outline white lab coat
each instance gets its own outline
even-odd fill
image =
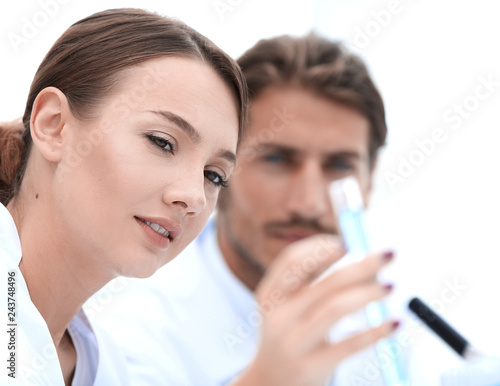
[[[55,346],[45,321],[31,300],[26,283],[19,268],[22,255],[20,240],[13,220],[7,209],[0,203],[0,287],[4,292],[0,296],[0,310],[2,330],[15,332],[2,334],[5,341],[1,343],[2,363],[8,363],[6,358],[11,358],[11,353],[15,353],[15,378],[8,375],[14,373],[2,365],[0,372],[0,385],[12,384],[31,385],[65,386]],[[104,386],[117,385],[128,385],[128,378],[126,374],[126,363],[111,339],[101,331],[96,334],[82,310],[73,319],[68,327],[77,353],[77,362],[73,382],[74,386],[100,385]],[[7,302],[8,289],[13,290],[8,284],[8,272],[14,272],[15,284],[15,310],[9,309]],[[9,343],[15,344],[9,347]]]
[[[108,305],[96,314],[96,321],[109,331],[120,344],[127,357],[132,385],[218,386],[226,385],[240,373],[251,361],[256,350],[260,315],[256,307],[253,294],[235,276],[225,263],[218,246],[214,220],[209,222],[199,237],[180,255],[148,279],[132,280],[123,286],[123,281],[118,287],[124,291],[114,291]],[[371,356],[373,352],[367,351],[348,359],[338,368],[332,385],[384,385]],[[343,333],[337,330],[337,336]]]
[[[202,234],[179,256],[148,279],[132,280],[123,292],[114,294],[113,301],[101,312],[96,312],[96,322],[106,328],[120,343],[128,358],[130,376],[132,385],[224,385],[233,379],[251,360],[256,346],[257,329],[248,324],[248,319],[255,310],[253,294],[235,277],[223,262],[213,232],[213,223],[209,222]],[[236,335],[238,342],[231,340]]]

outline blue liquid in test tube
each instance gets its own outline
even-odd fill
[[[338,224],[340,228],[344,242],[347,247],[350,259],[359,260],[363,259],[369,251],[364,222],[364,206],[362,197],[356,179],[352,177],[348,177],[343,179],[337,180],[331,183],[329,193],[333,209],[336,215]],[[389,337],[379,341],[376,345],[376,351],[379,362],[379,367],[383,375],[385,386],[405,386],[409,384],[407,377],[406,365],[402,356],[393,350],[399,346],[394,338]],[[369,326],[374,327],[379,325],[386,320],[388,314],[385,303],[381,302],[372,302],[367,305],[365,309],[366,320]]]

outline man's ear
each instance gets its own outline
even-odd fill
[[[65,125],[72,115],[66,96],[58,89],[54,87],[47,87],[40,92],[36,98],[33,105],[30,124],[31,136],[35,145],[44,158],[52,162],[60,162],[62,158],[62,150],[66,134]]]

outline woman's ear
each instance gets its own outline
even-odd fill
[[[65,144],[65,140],[67,132],[65,125],[72,116],[66,96],[58,89],[54,87],[47,87],[38,94],[33,105],[30,124],[31,135],[34,143],[37,148],[43,156],[43,157],[52,162],[60,162],[62,158],[62,151]]]

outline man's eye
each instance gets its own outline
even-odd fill
[[[228,183],[226,179],[225,181],[222,176],[216,172],[208,170],[204,172],[205,176],[205,177],[209,182],[218,187],[227,187]]]
[[[163,150],[161,151],[165,151],[169,153],[173,153],[174,149],[172,143],[168,140],[164,138],[151,134],[147,136],[150,141],[157,146]]]
[[[264,157],[265,162],[266,161],[272,163],[282,163],[286,161],[285,157],[283,155],[279,154],[269,154]]]
[[[353,168],[353,167],[350,163],[343,161],[333,161],[330,165],[331,168],[336,170],[345,171],[352,170]]]

